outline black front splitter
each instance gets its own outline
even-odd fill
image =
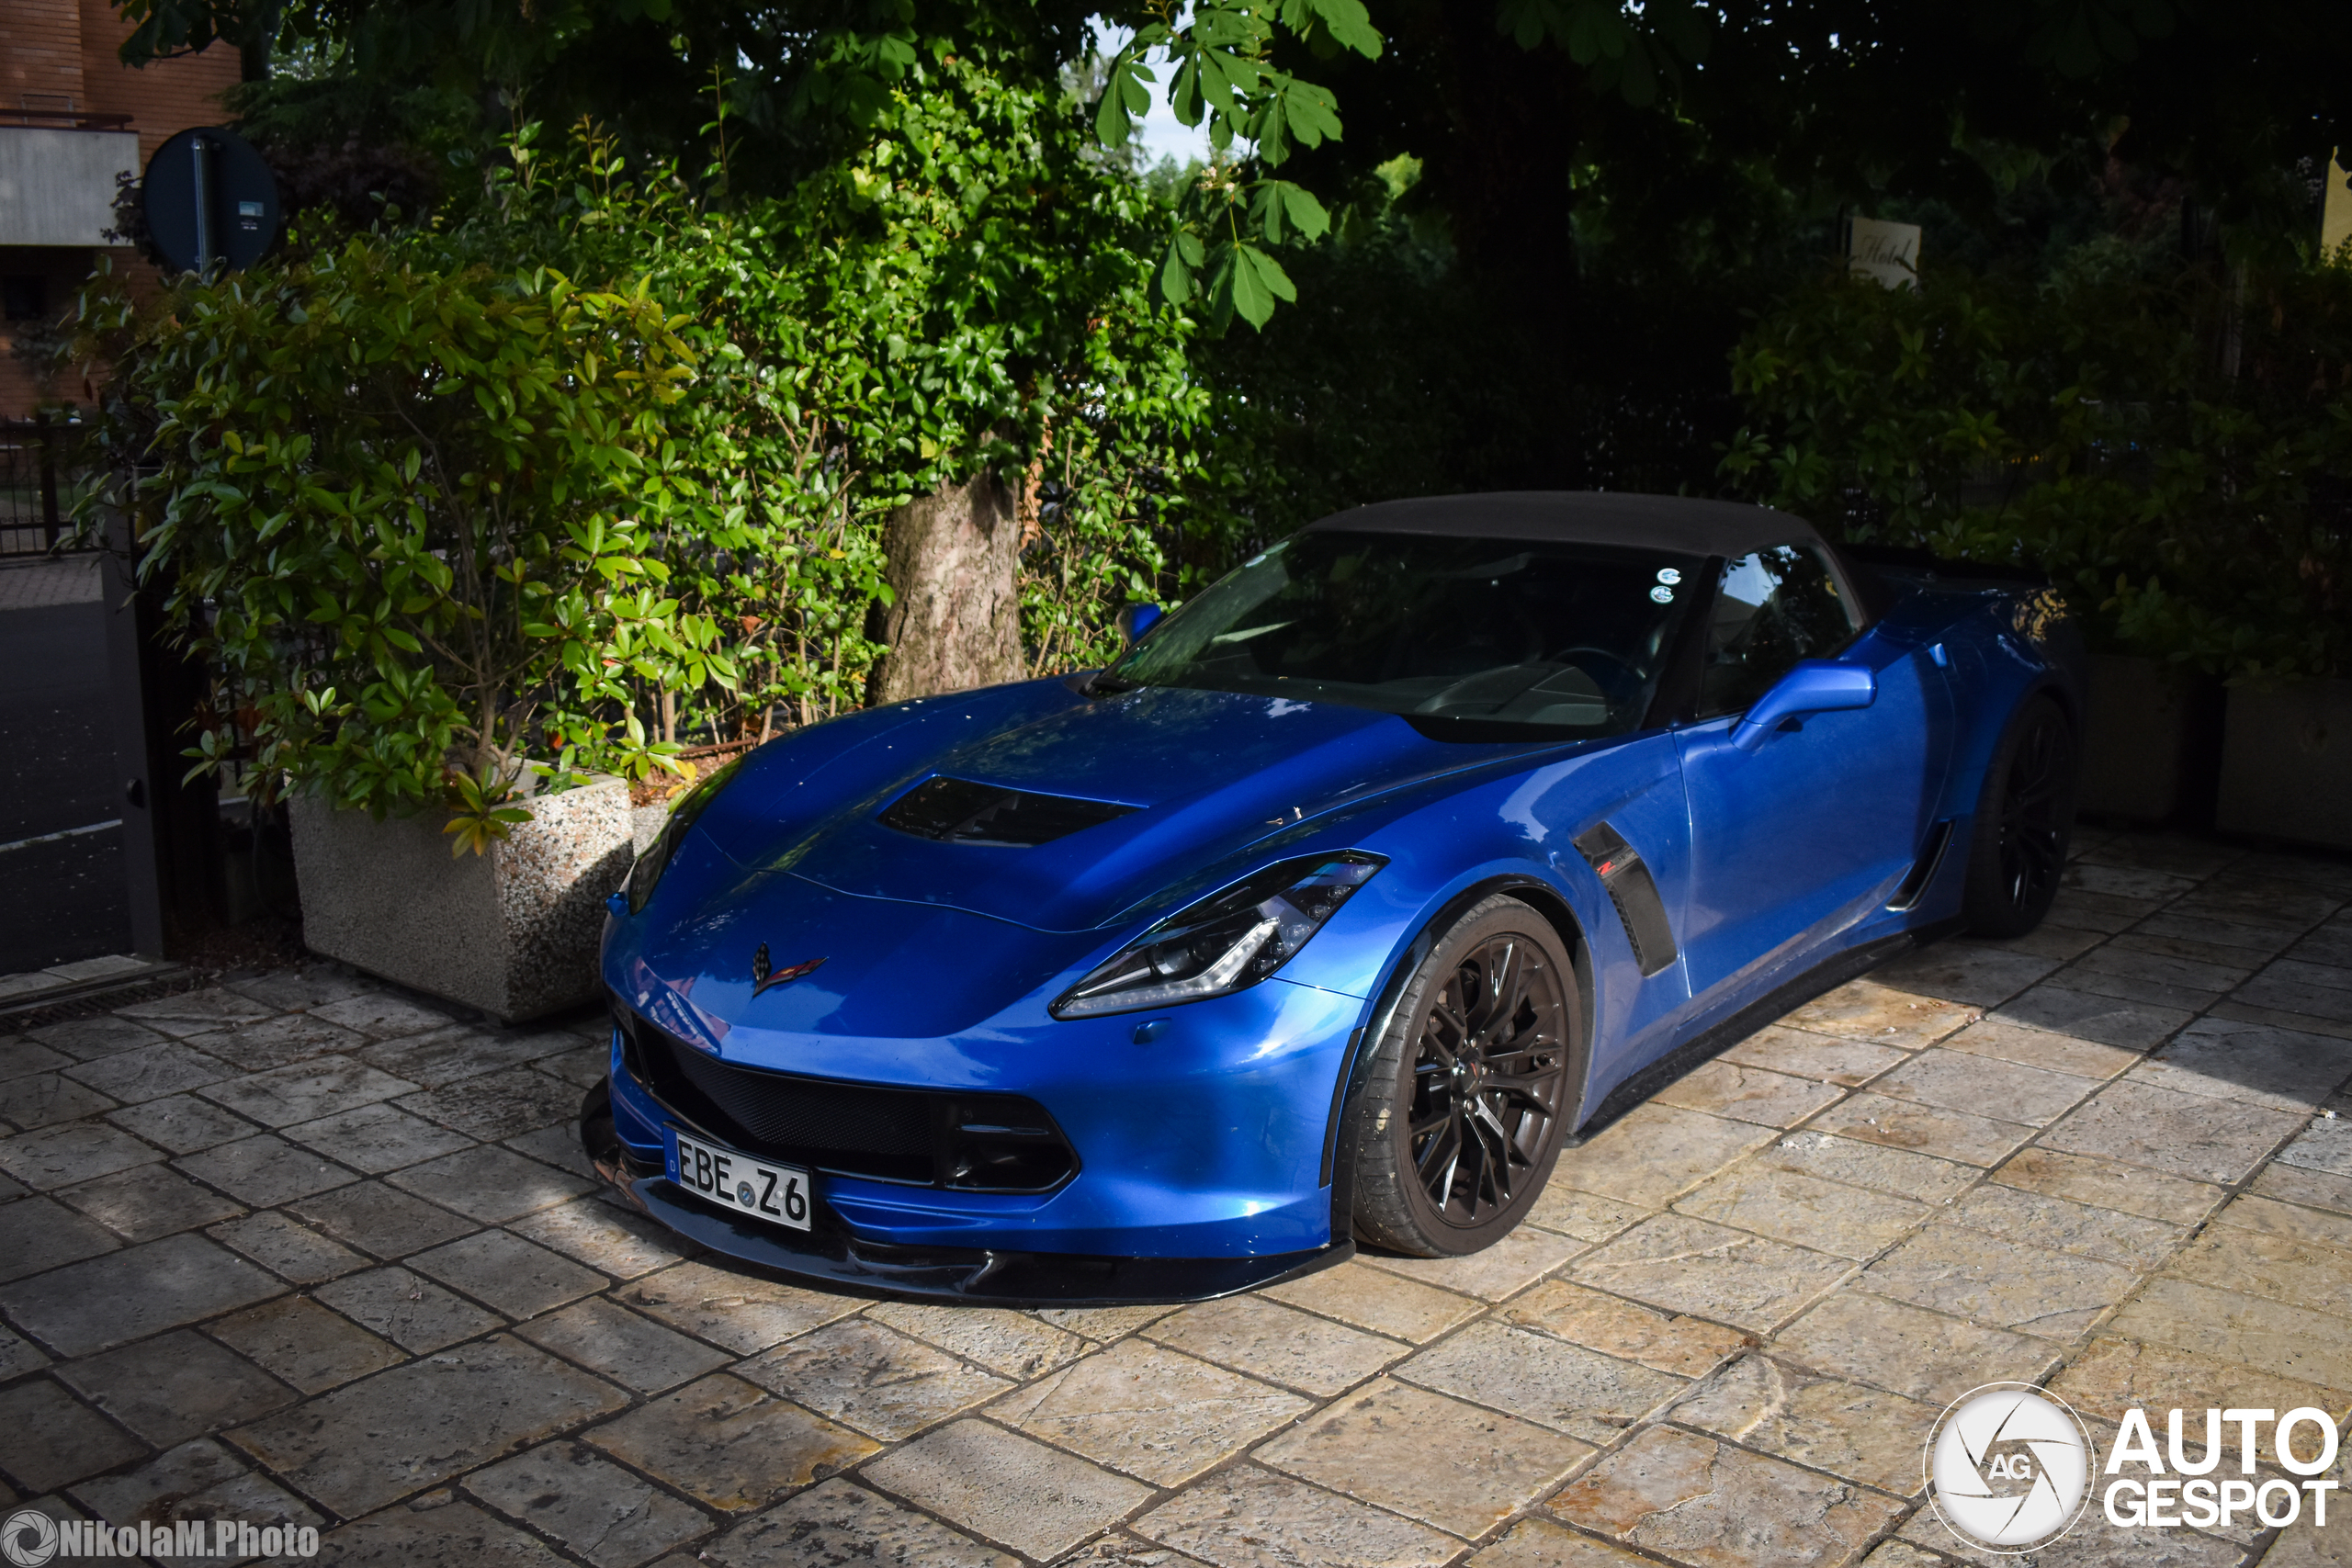
[[[1004,1307],[1080,1307],[1184,1303],[1230,1295],[1304,1276],[1347,1260],[1355,1254],[1352,1238],[1315,1249],[1245,1258],[1142,1258],[893,1246],[858,1237],[820,1207],[808,1232],[794,1232],[748,1220],[691,1195],[670,1180],[660,1167],[633,1160],[615,1134],[601,1084],[583,1107],[582,1141],[600,1175],[622,1191],[632,1204],[685,1238],[744,1263],[800,1281],[859,1293]]]

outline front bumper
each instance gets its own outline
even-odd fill
[[[668,1179],[661,1161],[642,1158],[616,1132],[610,1079],[591,1090],[582,1108],[582,1145],[599,1173],[635,1206],[678,1234],[723,1255],[809,1283],[857,1292],[1001,1306],[1067,1307],[1185,1303],[1228,1295],[1309,1274],[1350,1258],[1356,1249],[1349,1237],[1317,1247],[1250,1256],[1207,1258],[1141,1257],[1007,1250],[996,1247],[896,1244],[859,1235],[819,1192],[809,1232],[797,1233],[756,1224],[706,1203]]]

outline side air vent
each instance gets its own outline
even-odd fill
[[[1672,964],[1679,952],[1655,879],[1636,851],[1605,821],[1573,840],[1576,848],[1587,857],[1611,897],[1623,924],[1642,975],[1647,978]]]
[[[962,843],[1023,847],[1039,845],[1127,814],[1138,808],[1120,804],[1024,792],[944,776],[932,778],[901,796],[881,815],[882,823],[895,829],[932,840]]]
[[[1933,879],[1951,843],[1953,823],[1948,818],[1937,822],[1931,829],[1917,859],[1901,885],[1885,907],[1890,912],[1906,912],[1914,908]]]

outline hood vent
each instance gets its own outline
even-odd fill
[[[1137,807],[1022,791],[947,777],[933,777],[900,797],[880,818],[885,826],[917,837],[968,844],[1026,847],[1042,844],[1133,812]]]

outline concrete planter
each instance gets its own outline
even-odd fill
[[[2297,682],[2270,692],[2243,686],[2231,691],[2217,818],[2222,829],[2352,850],[2352,679]]]
[[[452,858],[439,812],[378,822],[363,812],[333,809],[311,796],[291,802],[291,824],[306,943],[311,950],[404,985],[515,1021],[582,1003],[597,994],[595,964],[605,897],[620,886],[634,859],[628,785],[616,778],[527,801],[536,817],[482,854]]]
[[[2211,810],[2216,747],[2220,738],[2220,692],[2211,682],[2190,677],[2150,659],[2098,653],[2091,658],[2079,803],[2082,811],[2151,824],[2181,818],[2200,819]]]

